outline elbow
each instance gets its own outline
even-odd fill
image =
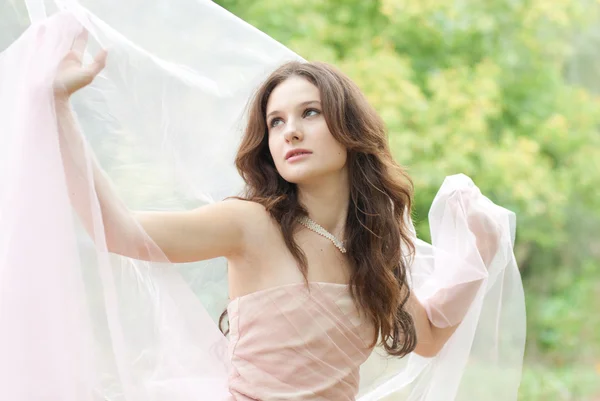
[[[421,330],[417,332],[417,342],[415,348],[413,352],[418,355],[427,358],[432,358],[436,356],[439,352],[443,346],[443,344],[440,344],[439,338],[436,334],[433,327],[429,325],[427,330]]]
[[[442,347],[437,344],[433,342],[429,342],[419,341],[413,352],[418,355],[425,358],[433,358],[437,356],[440,351]]]
[[[125,230],[121,231],[115,230],[107,230],[105,233],[105,238],[106,252],[138,260],[150,260],[148,245],[143,241]]]
[[[423,357],[430,358],[436,357],[441,351],[457,329],[458,325],[441,328],[430,326],[430,331],[426,332],[421,338],[418,338],[417,345],[413,352]]]

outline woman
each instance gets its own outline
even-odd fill
[[[186,263],[224,257],[228,260],[229,295],[232,300],[228,306],[229,333],[226,394],[221,396],[238,400],[297,399],[355,399],[359,390],[359,369],[379,342],[390,356],[402,357],[412,352],[428,358],[436,356],[472,308],[487,279],[487,268],[502,248],[504,233],[475,187],[452,191],[445,200],[445,207],[466,218],[453,224],[464,224],[476,242],[458,259],[447,256],[444,261],[447,275],[462,277],[450,285],[437,287],[421,300],[410,289],[410,268],[416,240],[408,224],[413,190],[409,178],[393,160],[387,143],[384,124],[349,78],[327,64],[290,62],[275,70],[259,88],[250,105],[247,125],[235,163],[247,186],[242,196],[183,212],[131,212],[121,201],[87,147],[70,108],[70,96],[92,82],[106,64],[106,51],[101,51],[90,66],[82,66],[81,60],[87,39],[85,32],[77,36],[70,51],[59,61],[53,83],[53,105],[57,121],[61,155],[70,200],[96,245],[128,258],[153,262]],[[99,206],[101,222],[96,221],[90,205]],[[214,384],[212,398],[222,389],[222,384]]]

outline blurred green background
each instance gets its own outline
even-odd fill
[[[218,0],[219,4],[309,60],[333,62],[358,83],[387,123],[392,147],[397,160],[408,168],[415,182],[417,226],[420,236],[428,240],[427,211],[445,176],[461,172],[471,176],[486,196],[517,213],[518,223],[516,254],[525,284],[528,315],[528,338],[520,401],[600,400],[600,314],[595,311],[600,304],[600,100],[600,1],[570,0]]]
[[[528,316],[528,337],[520,401],[600,401],[600,313],[595,312],[600,302],[600,0],[217,0],[216,2],[307,59],[327,61],[338,66],[360,86],[387,123],[392,148],[398,161],[408,168],[416,187],[416,222],[420,237],[428,240],[427,211],[445,176],[457,173],[467,173],[488,197],[518,214],[516,254],[524,281]],[[16,32],[0,37],[0,50],[15,39],[19,20],[0,18],[0,32]],[[0,2],[0,15],[17,12],[15,1]]]

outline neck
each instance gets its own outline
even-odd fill
[[[338,175],[334,175],[311,181],[310,183],[298,184],[298,194],[300,202],[308,212],[308,216],[337,238],[343,239],[344,235],[350,192],[348,175],[345,169]]]

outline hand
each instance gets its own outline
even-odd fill
[[[93,62],[87,66],[82,66],[83,53],[86,47],[88,38],[88,32],[84,29],[82,33],[77,36],[74,41],[71,49],[59,63],[53,85],[55,96],[68,97],[78,90],[90,84],[105,66],[107,55],[107,51],[102,49],[95,57]]]
[[[478,251],[486,266],[490,264],[497,251],[502,230],[497,220],[502,217],[498,212],[498,208],[483,196],[476,186],[465,188],[460,188],[453,192],[448,199],[448,203],[457,215],[463,215],[466,219],[469,230],[474,234]]]

